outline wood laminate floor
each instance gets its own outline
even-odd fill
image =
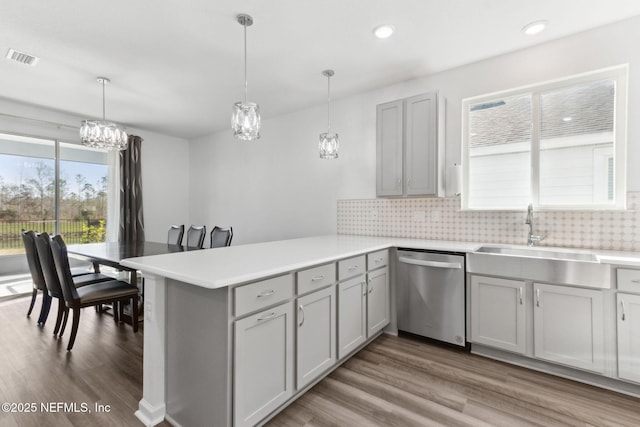
[[[357,354],[269,422],[267,426],[432,426],[524,426],[531,425],[554,426],[640,426],[640,400],[627,396],[412,339],[384,335]],[[43,413],[40,409],[35,413],[0,413],[0,426],[141,426],[133,414],[142,395],[142,357],[143,325],[139,334],[134,334],[129,325],[115,324],[112,317],[95,313],[91,308],[83,310],[78,338],[72,352],[66,352],[67,336],[60,341],[50,335],[56,320],[52,315],[43,330],[36,326],[37,313],[27,319],[28,298],[0,302],[0,402],[29,403],[85,403],[93,410],[95,403],[110,405],[110,413]],[[54,301],[51,314],[58,309]]]

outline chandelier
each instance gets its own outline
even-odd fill
[[[328,89],[327,94],[327,132],[319,135],[319,154],[321,159],[338,159],[338,154],[339,142],[337,133],[332,133],[330,126],[330,79],[334,74],[334,70],[324,70],[321,74],[327,78],[327,85]]]
[[[107,77],[98,77],[97,81],[102,84],[102,120],[84,120],[80,129],[80,136],[83,144],[90,147],[108,150],[126,150],[128,137],[126,133],[122,127],[112,122],[106,121],[105,116],[105,85],[111,82]]]
[[[260,138],[260,132],[261,120],[260,116],[259,105],[255,103],[247,102],[247,27],[253,25],[253,18],[249,15],[241,14],[237,16],[237,22],[244,27],[244,102],[236,102],[233,106],[233,111],[231,119],[231,125],[235,138],[246,141],[252,141]]]

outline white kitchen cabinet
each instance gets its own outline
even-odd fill
[[[293,310],[290,301],[235,322],[234,327],[234,362],[233,366],[234,396],[234,426],[253,426],[271,412],[289,399],[293,394]]]
[[[377,148],[377,196],[401,196],[403,193],[403,143],[404,125],[403,100],[399,100],[383,104],[377,106],[377,130],[376,134]]]
[[[383,329],[389,323],[390,317],[389,279],[388,274],[388,268],[384,267],[367,273],[367,337],[371,337]]]
[[[366,280],[365,275],[361,275],[338,284],[338,358],[341,359],[360,346],[366,339],[366,324],[367,318],[366,295]]]
[[[526,330],[525,317],[526,313],[525,282],[520,281],[473,275],[471,279],[471,334],[472,342],[486,345],[517,353],[524,354],[526,350]]]
[[[598,373],[604,373],[604,335],[603,298],[602,291],[564,286],[534,283],[533,287],[534,319],[534,357]]]
[[[297,299],[297,311],[296,370],[296,385],[298,390],[304,387],[333,365],[336,361],[336,286],[330,286],[326,288]]]
[[[622,379],[628,380],[640,383],[640,295],[635,295],[623,293],[618,293],[616,298],[617,300],[617,336],[618,358],[618,377]]]
[[[442,169],[444,151],[443,140],[439,133],[437,93],[433,92],[383,104],[377,106],[377,196],[443,196],[443,186],[440,178]]]

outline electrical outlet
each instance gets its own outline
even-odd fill
[[[425,211],[414,211],[412,217],[413,222],[420,223],[426,222],[425,221],[426,217],[426,215]]]
[[[431,211],[431,222],[439,222],[441,219],[441,212],[439,211]]]
[[[378,210],[377,210],[374,209],[369,211],[369,219],[374,221],[378,219]]]

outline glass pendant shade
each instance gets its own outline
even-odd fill
[[[231,121],[232,130],[235,138],[246,141],[256,140],[260,138],[260,133],[261,121],[259,107],[257,104],[253,103],[236,102],[233,106],[233,111]]]
[[[324,70],[321,74],[327,78],[327,132],[319,134],[319,157],[322,159],[337,159],[338,157],[339,141],[337,133],[331,132],[330,117],[330,79],[334,74],[334,70]]]
[[[243,26],[244,30],[244,102],[236,102],[233,106],[233,110],[231,120],[231,125],[234,137],[237,139],[245,141],[252,141],[260,138],[260,133],[261,122],[259,105],[251,102],[247,102],[247,27],[253,25],[253,18],[249,15],[241,14],[237,16],[237,22]]]
[[[320,134],[319,141],[319,153],[321,159],[337,159],[338,157],[339,141],[337,133],[327,133],[329,132]]]
[[[128,136],[124,130],[119,126],[112,122],[96,120],[84,120],[80,129],[80,136],[83,144],[90,147],[109,150],[124,150],[127,146]]]
[[[102,84],[102,91],[103,111],[102,120],[83,120],[79,133],[82,143],[86,146],[106,150],[123,150],[127,148],[128,136],[122,127],[112,122],[106,121],[105,116],[105,85],[111,81],[105,77],[98,77],[97,81]]]

